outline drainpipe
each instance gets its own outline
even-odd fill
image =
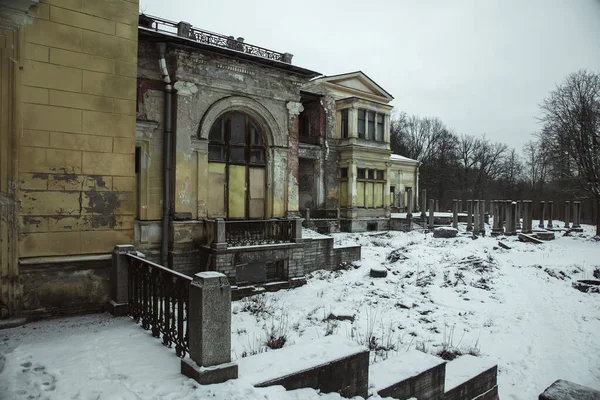
[[[328,111],[323,102],[321,98],[320,103],[325,113],[325,120],[324,139],[324,143],[326,151],[325,154],[325,161],[323,166],[324,172],[324,195],[323,193],[324,201],[324,208],[327,209],[327,193],[328,195],[327,172],[328,172],[327,163],[329,154],[328,137],[328,130],[327,132],[328,124]]]
[[[164,127],[163,146],[163,201],[162,224],[161,247],[161,265],[168,266],[168,256],[169,230],[171,198],[170,194],[171,190],[171,166],[172,162],[171,158],[172,148],[171,150],[172,138],[172,87],[165,60],[166,47],[166,43],[158,43],[157,48],[159,55],[159,66],[165,87],[164,92],[164,108],[163,123]]]

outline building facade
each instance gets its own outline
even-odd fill
[[[2,316],[31,312],[46,313],[58,311],[74,312],[101,307],[108,299],[110,254],[115,244],[133,242],[135,174],[134,170],[138,0],[74,1],[48,0],[13,0],[0,4],[0,215],[0,287]]]

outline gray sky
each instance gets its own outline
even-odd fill
[[[600,72],[600,0],[374,0],[358,3],[348,1],[306,0],[299,2],[268,0],[140,0],[140,11],[175,21],[184,20],[199,28],[237,37],[242,36],[249,43],[275,50],[294,54],[293,64],[329,75],[361,70],[392,94],[394,109],[424,116],[437,116],[458,133],[479,135],[485,133],[491,140],[504,142],[519,150],[537,129],[538,104],[565,76],[582,68]]]

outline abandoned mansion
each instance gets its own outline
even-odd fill
[[[418,201],[418,162],[390,152],[390,119],[392,95],[361,71],[328,76],[292,64],[292,56],[249,44],[242,39],[204,31],[187,24],[138,14],[137,3],[121,0],[119,13],[88,2],[85,18],[64,4],[56,8],[51,1],[34,2],[22,12],[0,13],[2,64],[2,103],[1,234],[4,239],[0,256],[2,315],[24,312],[73,312],[101,307],[109,298],[110,255],[115,245],[131,244],[149,259],[189,275],[210,269],[224,273],[235,288],[247,283],[290,282],[318,268],[334,268],[339,263],[360,258],[360,247],[334,247],[331,236],[302,237],[302,225],[323,232],[380,230],[389,228],[391,212],[405,211]]]

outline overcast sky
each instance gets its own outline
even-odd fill
[[[437,116],[456,132],[475,135],[485,134],[494,141],[502,141],[519,150],[539,127],[536,118],[539,112],[538,103],[568,74],[584,68],[600,73],[600,0],[372,0],[363,2],[315,0],[292,1],[276,0],[220,0],[208,1],[186,0],[140,0],[140,11],[175,21],[184,20],[199,28],[246,39],[247,43],[294,54],[293,64],[329,75],[361,70],[392,94],[394,109],[424,116]]]

